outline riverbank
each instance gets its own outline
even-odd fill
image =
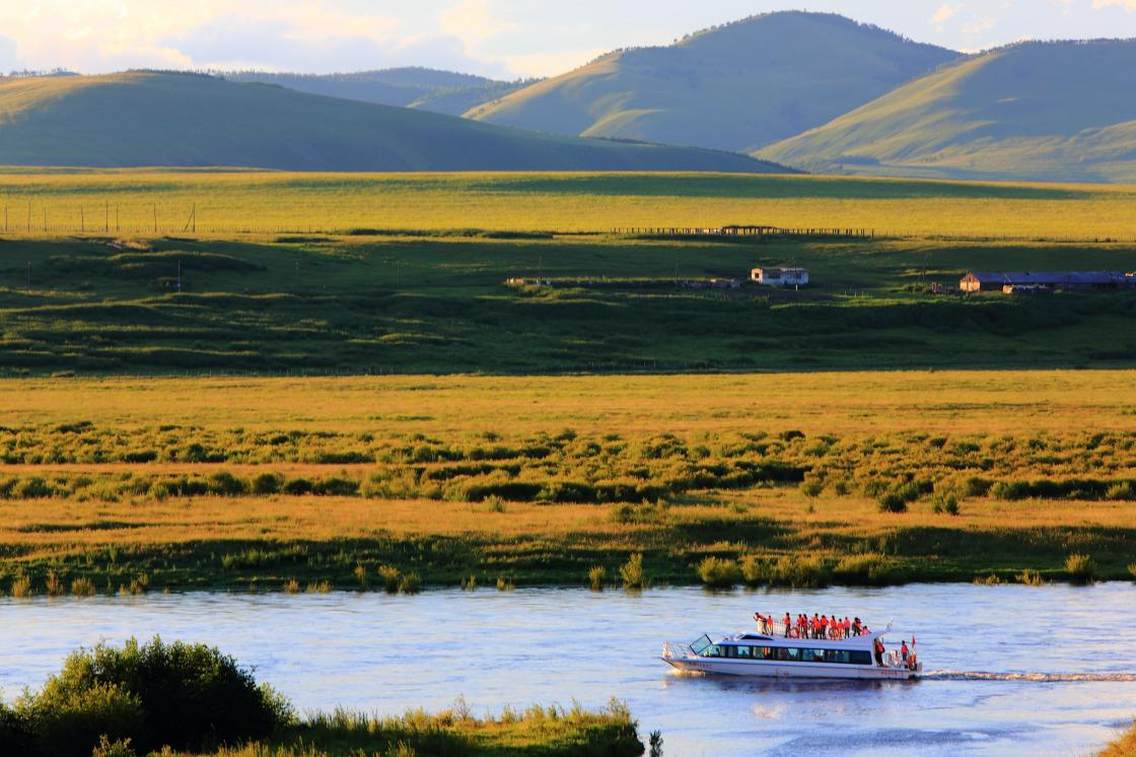
[[[1086,581],[1133,578],[1131,506],[1136,499],[1136,434],[1127,428],[1134,385],[1129,372],[1002,372],[599,377],[114,380],[17,381],[0,384],[0,398],[22,411],[0,429],[0,591],[15,596],[202,590],[272,591],[389,590],[465,586],[635,586],[620,570],[635,555],[642,555],[642,580],[652,584],[875,585],[922,581]]]
[[[1100,755],[1100,757],[1133,757],[1136,753],[1136,725],[1117,740],[1108,746]]]
[[[498,716],[475,717],[460,697],[455,706],[434,716],[418,709],[399,717],[382,717],[343,710],[299,716],[286,698],[253,679],[252,672],[215,648],[200,644],[164,643],[157,637],[144,645],[131,640],[121,647],[102,644],[70,654],[59,674],[50,676],[41,689],[26,692],[9,707],[0,700],[0,753],[58,757],[62,756],[131,757],[137,753],[167,752],[234,757],[311,757],[340,754],[389,754],[404,757],[439,754],[496,757],[544,755],[548,757],[636,757],[645,751],[628,708],[614,698],[603,711],[589,711],[577,705],[570,708],[533,706],[521,712],[507,708]]]

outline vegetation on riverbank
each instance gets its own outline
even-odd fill
[[[1118,739],[1109,745],[1105,750],[1100,753],[1099,757],[1132,757],[1136,756],[1136,725],[1135,725]]]
[[[261,755],[387,754],[409,757],[432,754],[495,756],[619,757],[643,754],[635,723],[625,705],[613,699],[605,711],[592,712],[575,705],[571,708],[533,706],[521,713],[508,708],[497,717],[476,718],[460,698],[454,709],[432,716],[418,709],[400,717],[380,717],[341,710],[299,717],[284,697],[254,680],[251,671],[214,648],[177,642],[167,645],[157,638],[143,645],[133,640],[120,647],[102,645],[72,653],[59,674],[51,676],[40,690],[26,692],[9,707],[0,701],[0,753],[58,757],[123,757],[151,752],[213,754],[231,757]]]
[[[774,586],[988,580],[1090,580],[1131,578],[1132,509],[1136,496],[1136,440],[1121,411],[1134,389],[1128,373],[1011,374],[975,374],[894,374],[527,379],[355,379],[308,381],[255,380],[18,382],[7,387],[27,422],[0,428],[0,590],[18,596],[210,589],[316,591],[336,589],[406,591],[442,586],[590,585],[617,584],[631,555],[643,555],[636,583]],[[816,404],[800,413],[783,404],[782,383]],[[924,401],[930,385],[961,401],[939,411]],[[1045,412],[1022,409],[1022,393],[1033,395]],[[566,417],[581,421],[577,430],[558,425]],[[1067,417],[1095,431],[1071,431]]]

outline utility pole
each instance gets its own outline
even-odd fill
[[[85,233],[85,219],[84,210],[82,206],[80,207],[81,229],[81,233]]]
[[[45,206],[43,209],[43,230],[45,234],[48,230],[47,221],[47,209]]]
[[[104,233],[109,233],[109,201],[104,201]]]

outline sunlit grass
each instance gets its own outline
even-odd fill
[[[495,230],[601,231],[628,226],[713,226],[734,223],[772,224],[787,227],[869,228],[886,235],[1048,239],[1132,238],[1135,234],[1126,220],[1136,190],[1126,186],[989,184],[825,177],[681,174],[334,174],[263,172],[128,170],[16,171],[0,176],[8,208],[8,233],[43,234],[44,223],[56,233],[85,230],[89,233],[154,233],[175,233],[189,232],[191,211],[196,207],[196,232],[205,235],[342,232],[360,228],[437,230],[471,228]]]

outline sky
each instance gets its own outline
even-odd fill
[[[622,47],[666,44],[687,33],[758,13],[789,9],[835,12],[896,31],[911,38],[969,52],[1027,39],[1136,37],[1136,0],[780,0],[572,0],[555,2],[551,0],[0,0],[0,71],[66,69],[92,74],[134,68],[203,69],[255,69],[320,73],[416,65],[462,71],[506,79],[553,75],[572,69],[605,52]]]

